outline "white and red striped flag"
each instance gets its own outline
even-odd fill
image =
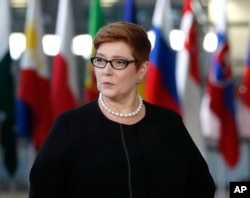
[[[192,0],[185,0],[184,2],[183,11],[180,29],[184,32],[185,36],[184,48],[177,53],[176,71],[177,87],[179,97],[180,101],[183,120],[192,138],[202,154],[205,155],[204,153],[205,147],[204,138],[201,132],[201,127],[199,119],[199,115],[201,100],[201,81],[199,65],[198,41],[197,24],[192,9]]]
[[[72,55],[71,47],[74,29],[72,12],[71,1],[69,0],[60,0],[59,3],[57,19],[56,28],[56,35],[58,35],[60,40],[60,48],[59,53],[55,56],[53,61],[52,76],[51,94],[54,119],[61,113],[67,110],[75,108],[79,105],[79,95],[78,84],[77,67],[73,53]]]

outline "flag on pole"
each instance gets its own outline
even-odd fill
[[[53,114],[54,118],[55,118],[61,113],[67,110],[75,108],[79,105],[79,97],[77,69],[77,64],[76,66],[74,55],[72,54],[71,47],[73,35],[74,25],[73,21],[71,1],[69,0],[60,0],[59,2],[57,19],[56,28],[56,34],[60,39],[60,49],[58,54],[54,57],[53,64],[52,73],[51,94]]]
[[[101,26],[102,27],[104,24],[104,17],[102,11],[101,5],[99,0],[92,0],[90,1],[89,12],[88,29],[88,33],[91,35],[92,39],[96,36],[95,35]],[[90,61],[91,60],[88,60],[86,66],[85,73],[85,77],[84,82],[85,80],[84,101],[85,103],[90,101],[98,97],[98,92],[96,82],[96,80],[93,67]],[[95,51],[93,47],[92,50],[91,54],[94,55],[95,53]]]
[[[248,50],[246,61],[244,69],[242,78],[242,82],[239,88],[240,99],[238,111],[239,131],[242,137],[249,138],[250,138],[250,31],[249,31]],[[250,23],[249,26],[250,28]]]
[[[127,22],[137,23],[136,12],[137,12],[135,0],[127,0],[125,1],[124,16],[124,21]]]
[[[194,17],[192,9],[192,0],[185,0],[184,3],[180,29],[184,32],[185,36],[184,48],[177,53],[176,68],[176,74],[178,95],[179,97],[182,115],[185,124],[191,136],[202,154],[204,155],[205,150],[204,141],[204,137],[202,136],[199,115],[201,100],[201,82],[199,66],[198,42],[197,27],[197,23]]]
[[[129,22],[137,24],[137,19],[136,17],[137,9],[135,0],[126,0],[125,4],[124,13],[124,20],[125,22]],[[142,98],[145,98],[145,80],[141,80],[143,81],[139,84],[138,85],[138,91]]]
[[[238,135],[236,123],[235,100],[234,102],[235,97],[234,84],[231,65],[230,66],[229,53],[229,45],[227,37],[226,28],[226,14],[225,12],[226,0],[221,0],[217,2],[220,9],[220,17],[217,18],[216,28],[218,41],[218,45],[216,50],[213,54],[208,73],[207,85],[204,96],[202,100],[201,109],[201,122],[203,131],[206,136],[211,137],[218,139],[218,148],[227,165],[230,167],[234,167],[237,163],[239,158],[239,148]]]
[[[171,48],[169,38],[169,34],[172,29],[171,6],[169,0],[157,0],[154,10],[152,25],[152,29],[155,35],[155,43],[150,56],[150,64],[148,73],[146,77],[146,99],[150,102],[163,107],[167,107],[179,113],[180,113],[179,100],[178,100],[176,84],[175,70],[176,58],[176,52]]]
[[[41,146],[43,142],[47,135],[52,123],[52,114],[50,98],[50,80],[49,69],[46,58],[43,52],[42,44],[42,40],[43,30],[42,26],[40,0],[29,0],[27,6],[25,27],[26,43],[26,49],[21,59],[20,66],[20,75],[18,91],[17,112],[17,126],[18,130],[17,132],[19,136],[32,138],[34,143],[35,149],[38,150]]]
[[[0,30],[1,28],[0,35],[0,44],[1,42],[0,49],[0,142],[2,149],[2,154],[5,166],[10,176],[13,177],[16,170],[17,164],[17,157],[16,138],[14,130],[14,102],[15,94],[14,77],[12,73],[12,61],[10,56],[9,47],[9,37],[11,30],[11,22],[9,2],[8,0],[2,0],[0,3]]]

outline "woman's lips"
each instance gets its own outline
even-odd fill
[[[102,84],[106,87],[111,87],[113,84],[109,82],[105,82]]]

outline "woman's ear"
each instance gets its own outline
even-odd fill
[[[141,79],[142,80],[146,75],[148,71],[149,66],[149,62],[148,61],[144,61],[146,62],[143,62],[139,69],[138,74],[139,72],[139,79]]]

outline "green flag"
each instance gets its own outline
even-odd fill
[[[101,26],[102,27],[104,24],[104,18],[101,5],[99,0],[91,0],[90,2],[89,13],[88,28],[88,32],[94,39],[95,35]]]
[[[88,29],[88,33],[91,35],[92,39],[96,36],[95,35],[101,26],[102,27],[104,24],[104,17],[102,12],[102,8],[99,0],[92,0],[90,1],[89,12]],[[96,85],[96,81],[93,68],[93,67],[88,59],[88,61],[86,66],[85,75],[85,85],[84,102],[88,102],[98,97],[98,93]],[[90,54],[94,55],[95,53],[94,49],[92,49],[92,53]]]
[[[16,139],[14,131],[14,100],[15,96],[14,83],[14,79],[11,70],[11,62],[12,62],[9,51],[8,39],[9,39],[10,28],[9,5],[7,0],[2,0],[0,4],[0,18],[3,20],[0,20],[0,44],[1,42],[0,49],[0,142],[2,150],[4,162],[6,168],[10,176],[14,176],[17,164],[17,156],[16,143]]]

